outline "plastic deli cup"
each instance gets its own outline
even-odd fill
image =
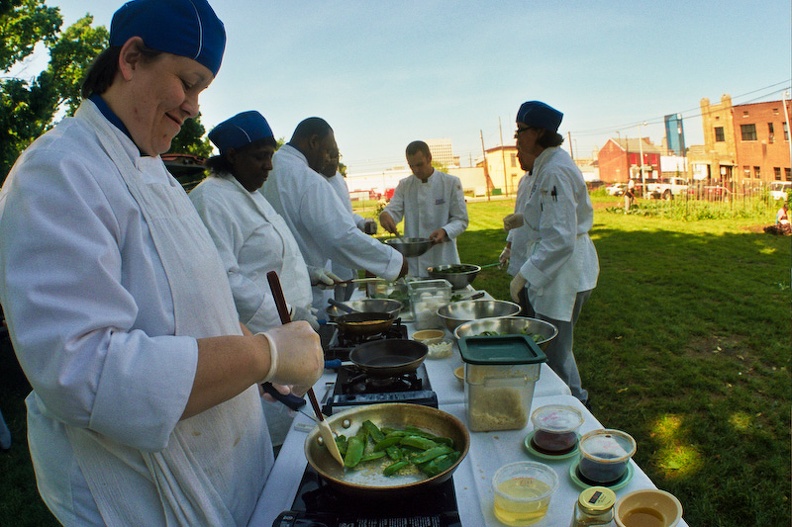
[[[530,525],[539,521],[546,516],[552,496],[559,486],[558,476],[554,470],[546,465],[540,463],[527,461],[508,464],[500,468],[495,474],[492,481],[492,485],[494,493],[494,513],[498,520],[508,526],[523,526]]]

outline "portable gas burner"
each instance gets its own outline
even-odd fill
[[[337,491],[327,484],[309,464],[304,473],[292,505],[292,510],[281,513],[273,523],[273,527],[353,527],[364,526],[369,527],[392,526],[396,525],[414,527],[425,526],[448,527],[461,527],[453,478],[413,496],[408,500],[396,499],[392,501],[376,500],[362,500],[358,497],[349,496]]]
[[[322,409],[324,414],[330,416],[336,410],[361,405],[392,402],[419,404],[438,408],[438,401],[436,393],[432,391],[425,365],[421,364],[416,370],[393,377],[381,378],[368,375],[354,366],[344,366],[339,369],[333,392],[327,399]]]
[[[365,342],[375,341],[385,339],[404,339],[408,338],[408,331],[406,326],[402,323],[400,318],[397,318],[391,327],[383,332],[368,336],[349,336],[340,331],[335,324],[324,324],[320,326],[319,334],[325,357],[325,360],[333,360],[337,359],[343,361],[349,360],[349,354],[354,347]]]

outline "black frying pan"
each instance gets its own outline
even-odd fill
[[[429,348],[424,344],[410,339],[384,339],[363,343],[353,348],[350,353],[349,358],[360,370],[374,377],[391,377],[414,371],[425,360]]]
[[[334,321],[336,323],[343,334],[351,336],[368,336],[377,334],[386,331],[393,325],[395,318],[393,314],[382,312],[363,312],[359,313],[354,313],[337,316]]]

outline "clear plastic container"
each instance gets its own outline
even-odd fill
[[[437,309],[449,303],[451,298],[452,286],[447,280],[420,280],[409,282],[407,285],[413,316],[415,330],[443,328],[443,321],[437,315]]]
[[[468,426],[471,431],[519,430],[525,427],[528,423],[535,385],[540,375],[541,363],[546,361],[546,357],[530,337],[523,335],[505,335],[503,336],[485,336],[463,337],[460,341],[460,353],[465,364],[465,394]]]

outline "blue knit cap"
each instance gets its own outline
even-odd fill
[[[249,144],[262,139],[274,138],[274,135],[269,125],[264,117],[258,111],[247,111],[238,114],[217,125],[208,135],[209,139],[217,146],[221,154],[232,148],[237,149],[241,148]]]
[[[137,36],[142,38],[146,46],[156,50],[190,58],[205,66],[216,76],[221,64],[226,42],[226,36],[224,26],[206,0],[133,0],[125,4],[115,12],[111,23],[110,46],[122,46],[129,38]]]
[[[517,114],[516,121],[523,123],[530,127],[545,129],[556,133],[563,117],[563,113],[540,101],[529,101],[522,104]]]

